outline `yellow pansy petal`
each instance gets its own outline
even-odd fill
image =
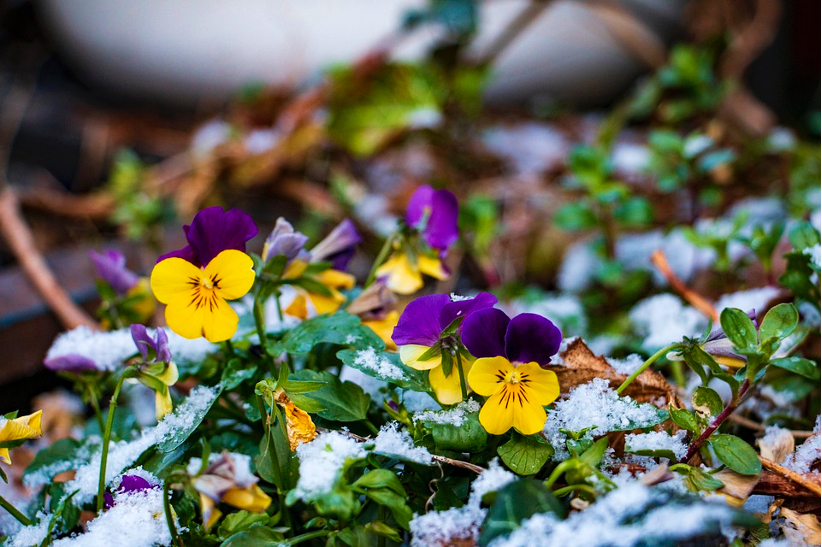
[[[503,388],[506,375],[513,370],[513,366],[505,357],[497,356],[499,357],[481,358],[476,360],[467,379],[470,387],[475,392],[484,396],[491,396],[497,393]]]
[[[189,294],[194,286],[199,285],[202,275],[202,270],[184,259],[173,256],[158,263],[153,268],[150,279],[151,289],[158,301],[167,304],[178,298],[183,294]]]
[[[11,464],[12,462],[9,455],[9,449],[7,448],[0,448],[0,461],[3,461],[7,464]]]
[[[383,277],[387,276],[386,285],[391,291],[400,294],[412,294],[423,287],[423,281],[419,270],[413,269],[404,253],[399,253],[392,256],[376,270],[376,277]]]
[[[242,297],[250,290],[253,285],[256,275],[253,269],[253,260],[246,254],[238,250],[231,249],[220,252],[204,269],[204,276],[211,281],[219,296],[228,300],[234,300]]]
[[[429,375],[429,381],[438,401],[443,404],[456,404],[463,400],[459,374],[455,362],[450,376],[445,376],[442,366],[430,370]],[[467,363],[463,362],[463,369],[465,375],[470,371],[472,363]]]
[[[218,521],[222,514],[216,507],[216,503],[209,497],[201,493],[200,498],[201,510],[203,518],[203,523],[206,530],[209,530]]]
[[[737,369],[744,367],[747,363],[743,360],[725,356],[721,356],[713,355],[714,359],[718,364]]]
[[[560,389],[559,383],[556,375],[553,371],[542,369],[536,362],[532,362],[515,367],[519,374],[522,385],[528,392],[529,400],[533,396],[534,402],[544,406],[550,404],[559,397]]]
[[[307,300],[307,292],[302,289],[296,288],[297,294],[290,304],[284,309],[284,313],[290,316],[299,318],[300,319],[305,319],[308,317]]]
[[[317,280],[324,285],[338,289],[352,289],[356,283],[356,280],[354,276],[345,272],[333,269],[328,269],[317,275]]]
[[[311,442],[317,435],[315,426],[309,414],[299,408],[292,402],[288,401],[285,405],[286,428],[291,450],[295,451],[300,443]]]
[[[214,299],[214,306],[206,311],[203,316],[203,336],[209,341],[214,343],[224,341],[230,339],[236,331],[239,322],[239,318],[237,314],[226,301],[218,297]]]
[[[527,403],[520,405],[519,401],[513,402],[510,403],[514,410],[514,420],[513,425],[522,435],[531,435],[537,433],[542,430],[545,425],[546,419],[546,413],[543,407],[537,403]]]
[[[222,501],[237,508],[258,513],[264,512],[266,508],[270,505],[272,501],[270,497],[261,490],[257,484],[252,485],[244,488],[236,487],[229,489],[222,497]]]
[[[443,280],[448,278],[448,274],[443,265],[440,259],[431,257],[424,255],[419,255],[417,258],[419,271],[436,279]]]
[[[405,364],[417,370],[429,370],[441,365],[441,356],[438,355],[420,362],[419,357],[432,348],[423,345],[409,344],[398,347],[401,361]]]
[[[179,372],[176,365],[173,361],[168,363],[164,370],[161,374],[154,376],[159,380],[167,386],[171,386],[175,384],[179,378]]]
[[[383,341],[388,351],[397,351],[397,347],[392,338],[393,329],[397,324],[399,317],[399,313],[395,311],[391,311],[382,319],[363,320],[362,324],[377,334]]]
[[[164,393],[155,392],[155,405],[156,417],[159,422],[164,416],[172,412],[173,408],[172,400],[168,388],[166,388]]]
[[[490,397],[485,403],[479,413],[479,421],[489,434],[500,435],[506,432],[513,426],[514,420],[514,406],[509,400],[507,405],[503,403],[503,396],[506,394],[502,391]]]
[[[167,304],[165,311],[165,316],[166,322],[170,329],[181,336],[188,339],[195,339],[203,336],[203,325],[205,308],[196,306],[197,298],[197,294],[196,290],[192,290],[187,294],[183,294]]]
[[[327,296],[316,293],[309,292],[308,295],[317,314],[331,314],[338,310],[342,304],[344,304],[346,299],[344,295],[331,287],[331,296]]]
[[[282,275],[282,279],[294,279],[301,276],[304,273],[308,266],[307,262],[300,260],[292,260],[286,267]]]
[[[41,422],[42,410],[39,410],[34,413],[5,421],[0,431],[0,441],[10,441],[35,438],[42,435],[41,426]]]
[[[130,299],[131,305],[131,309],[138,314],[139,320],[138,322],[142,323],[148,321],[154,313],[156,308],[156,300],[152,297],[149,279],[143,276],[140,281],[129,290],[126,295]]]

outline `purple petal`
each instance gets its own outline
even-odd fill
[[[142,356],[144,361],[148,361],[148,352],[149,348],[156,353],[157,348],[155,342],[148,333],[148,332],[145,326],[140,324],[132,324],[130,327],[132,338],[138,350]]]
[[[497,298],[490,293],[483,292],[472,298],[463,300],[451,301],[442,309],[439,315],[439,322],[441,331],[448,327],[453,321],[459,317],[465,317],[474,311],[492,307],[497,303]]]
[[[107,510],[114,506],[114,499],[112,495],[108,492],[104,492],[104,506]]]
[[[123,295],[126,293],[139,282],[139,276],[127,269],[124,255],[116,250],[109,249],[101,253],[94,251],[89,251],[89,257],[92,262],[98,277],[110,285],[118,294]]]
[[[508,326],[505,336],[505,350],[509,361],[522,363],[535,362],[540,365],[548,364],[554,354],[558,351],[562,337],[559,329],[549,320],[541,316],[530,313],[522,313],[513,318]]]
[[[450,301],[450,296],[443,294],[434,294],[420,297],[410,302],[401,315],[393,331],[392,338],[396,345],[418,344],[430,346],[437,342],[441,333],[439,317],[441,311]]]
[[[430,214],[423,233],[424,240],[433,248],[443,250],[451,246],[459,238],[458,221],[459,209],[457,200],[453,193],[447,190],[440,190],[435,192],[432,198]]]
[[[167,334],[163,328],[157,327],[155,335],[155,345],[157,356],[157,361],[168,363],[172,361],[172,355],[169,348]]]
[[[471,354],[476,358],[505,356],[505,334],[510,322],[509,318],[503,311],[493,308],[486,308],[475,311],[467,316],[461,325],[462,331],[461,338],[462,342]]]
[[[151,483],[142,477],[135,475],[122,475],[120,486],[118,489],[119,492],[131,492],[147,490],[155,487]]]
[[[70,372],[76,373],[88,370],[100,370],[101,368],[94,361],[87,357],[76,354],[68,354],[57,357],[49,358],[44,360],[44,365],[48,368],[55,371]]]
[[[321,241],[310,251],[313,261],[326,261],[331,262],[334,269],[341,271],[345,271],[350,260],[353,256],[357,245],[363,240],[351,219],[345,219],[338,225]]]
[[[189,246],[161,256],[158,261],[172,257],[180,257],[200,267],[207,265],[216,255],[225,250],[233,249],[245,252],[246,248],[246,242],[255,236],[258,230],[251,217],[244,212],[237,209],[225,211],[219,206],[214,206],[202,210],[196,214],[190,226],[183,226]]]
[[[275,227],[266,239],[263,251],[263,259],[266,261],[275,256],[284,255],[288,261],[298,258],[308,260],[309,256],[304,247],[309,238],[303,234],[294,230],[293,226],[286,220],[280,216],[277,221]]]
[[[406,208],[406,221],[409,226],[414,227],[419,227],[418,225],[425,217],[427,212],[429,212],[432,205],[432,201],[435,191],[431,186],[425,185],[419,187],[410,198]]]

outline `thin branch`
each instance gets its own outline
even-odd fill
[[[552,2],[554,0],[534,0],[527,5],[515,18],[511,20],[501,33],[496,36],[479,60],[479,64],[484,65],[490,64],[526,29],[533,23]]]
[[[666,279],[671,286],[687,301],[695,308],[711,319],[715,322],[719,322],[719,315],[715,307],[706,299],[688,287],[672,270],[662,249],[658,249],[651,255],[651,261],[657,269]]]
[[[744,427],[757,431],[765,431],[766,427],[765,425],[741,416],[735,415],[729,415],[728,420]],[[795,438],[805,439],[810,437],[815,434],[813,431],[791,430],[789,431]]]
[[[763,466],[763,467],[781,475],[786,478],[802,486],[813,493],[818,496],[822,496],[822,487],[820,483],[806,478],[800,474],[768,459],[758,456]]]

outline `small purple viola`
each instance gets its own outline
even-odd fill
[[[428,295],[415,299],[406,307],[393,331],[392,339],[399,349],[400,358],[403,363],[418,370],[428,370],[430,383],[438,400],[444,404],[453,404],[462,400],[463,388],[457,366],[462,365],[464,374],[471,368],[471,360],[462,347],[460,337],[466,318],[471,316],[479,310],[490,308],[496,304],[497,300],[491,293],[481,293],[473,298],[454,298],[444,294]],[[459,361],[455,364],[452,357]]]
[[[135,273],[127,269],[125,256],[121,252],[111,249],[107,249],[101,253],[94,251],[89,251],[88,255],[95,269],[97,276],[102,280],[109,284],[118,295],[122,296],[139,283],[140,277]]]
[[[294,259],[308,262],[311,256],[304,248],[309,238],[303,234],[296,231],[288,221],[281,217],[276,220],[275,227],[266,239],[263,246],[262,257],[263,261],[267,261],[275,256],[282,255],[286,257],[286,261],[290,263]]]
[[[353,222],[349,219],[344,219],[341,223],[336,226],[329,234],[314,247],[310,251],[312,261],[317,262],[330,262],[333,269],[340,271],[346,271],[349,262],[354,255],[357,246],[362,240],[362,238]]]
[[[513,364],[534,362],[541,366],[549,364],[553,355],[558,351],[562,338],[560,330],[549,320],[541,316],[530,313],[519,314],[512,319],[499,309],[484,309],[476,312],[467,317],[462,326],[462,340],[466,348],[475,358],[504,357]]]
[[[131,324],[130,329],[133,340],[144,361],[156,363],[168,363],[172,361],[172,356],[168,346],[168,337],[164,329],[160,328],[156,329],[154,338],[152,338],[145,326],[140,324]]]
[[[133,474],[126,474],[121,477],[121,483],[114,493],[121,494],[125,494],[144,491],[152,489],[159,488],[159,484],[150,482],[145,478],[139,475]],[[116,504],[114,497],[109,492],[105,492],[104,497],[106,510],[112,507]]]
[[[156,329],[154,339],[150,336],[145,326],[133,323],[130,328],[133,340],[143,360],[136,377],[143,385],[155,391],[155,400],[156,414],[158,421],[171,411],[173,407],[169,387],[174,385],[179,377],[178,369],[172,358],[168,345],[168,337],[162,328]]]
[[[158,258],[158,263],[168,258],[176,257],[181,258],[199,267],[204,267],[222,251],[232,249],[246,252],[246,243],[258,234],[258,228],[249,215],[238,209],[232,209],[225,211],[219,206],[212,206],[198,212],[194,217],[191,224],[182,226],[189,245],[182,248],[163,255]]]
[[[411,197],[407,206],[405,218],[408,225],[421,231],[423,238],[430,247],[443,251],[456,242],[459,236],[458,221],[459,211],[458,202],[453,193],[447,190],[434,190],[431,186],[425,185],[418,188]]]

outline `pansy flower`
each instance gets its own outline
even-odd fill
[[[157,299],[166,305],[165,316],[169,327],[175,332],[188,339],[204,337],[211,342],[219,342],[230,339],[237,330],[239,318],[227,301],[242,298],[251,288],[255,279],[252,260],[245,252],[246,242],[257,234],[257,227],[247,214],[236,209],[225,212],[218,206],[203,209],[194,216],[191,226],[184,226],[188,246],[160,257],[151,274],[151,287]]]
[[[133,340],[142,357],[142,362],[138,369],[136,377],[142,384],[155,391],[155,402],[156,416],[158,421],[173,410],[169,387],[175,384],[179,377],[178,369],[168,348],[168,337],[162,328],[157,329],[153,339],[144,325],[135,324],[130,327]]]
[[[207,530],[216,523],[222,514],[216,507],[220,502],[244,510],[256,513],[263,513],[272,502],[271,498],[261,490],[257,483],[259,479],[250,471],[250,457],[225,451],[219,455],[213,455],[209,464],[200,472],[202,461],[196,457],[190,462],[188,471],[193,477],[192,484],[199,493],[204,526]]]
[[[401,315],[392,335],[393,340],[398,347],[401,361],[412,368],[429,371],[429,382],[439,402],[445,404],[454,404],[461,401],[463,392],[458,367],[461,362],[463,374],[468,374],[472,367],[472,359],[460,342],[460,335],[464,319],[479,310],[493,306],[498,301],[491,293],[481,293],[473,298],[451,300],[450,295],[440,294],[422,296],[410,302]]]
[[[108,249],[101,253],[94,251],[89,251],[89,256],[99,280],[98,287],[103,298],[103,303],[98,313],[101,317],[101,323],[104,329],[108,329],[114,326],[121,326],[129,321],[138,322],[143,322],[147,320],[153,315],[155,308],[155,301],[151,294],[148,279],[138,275],[127,268],[125,257],[120,251]]]
[[[700,344],[701,349],[707,353],[719,364],[730,368],[737,369],[744,367],[747,363],[747,357],[734,352],[734,346],[721,327],[711,331]],[[675,351],[667,353],[666,358],[672,360],[683,361],[682,355]],[[756,312],[753,309],[746,313],[756,326]]]
[[[468,374],[468,383],[474,392],[487,398],[479,414],[479,420],[488,433],[500,435],[514,427],[525,436],[541,431],[546,421],[546,413],[543,407],[554,401],[559,395],[559,384],[555,372],[544,369],[558,349],[561,342],[561,332],[550,320],[535,314],[523,313],[511,319],[502,311],[495,309],[484,309],[475,312],[466,318],[462,326],[462,338],[466,348],[477,359]]]
[[[5,416],[0,416],[0,461],[11,464],[9,449],[20,445],[26,440],[41,436],[41,422],[42,410],[39,410],[34,413],[26,416],[14,417],[14,413]]]
[[[141,474],[133,472],[124,474],[121,478],[119,487],[115,490],[115,494],[127,494],[135,492],[142,492],[148,490],[159,488],[159,483],[150,481]],[[104,492],[104,503],[106,508],[110,508],[114,506],[116,502],[115,498],[110,492]]]
[[[412,196],[407,205],[405,219],[406,227],[392,242],[392,251],[389,257],[376,271],[377,277],[385,278],[387,286],[393,291],[399,294],[412,294],[423,286],[423,274],[442,280],[447,278],[449,273],[442,261],[448,248],[459,238],[458,221],[459,208],[456,197],[449,190],[435,190],[429,186],[420,186]]]
[[[362,291],[345,309],[350,313],[359,316],[363,325],[369,328],[382,339],[388,351],[396,351],[397,347],[392,338],[393,331],[399,321],[399,313],[394,309],[397,303],[397,298],[388,288],[383,280],[378,280]]]

